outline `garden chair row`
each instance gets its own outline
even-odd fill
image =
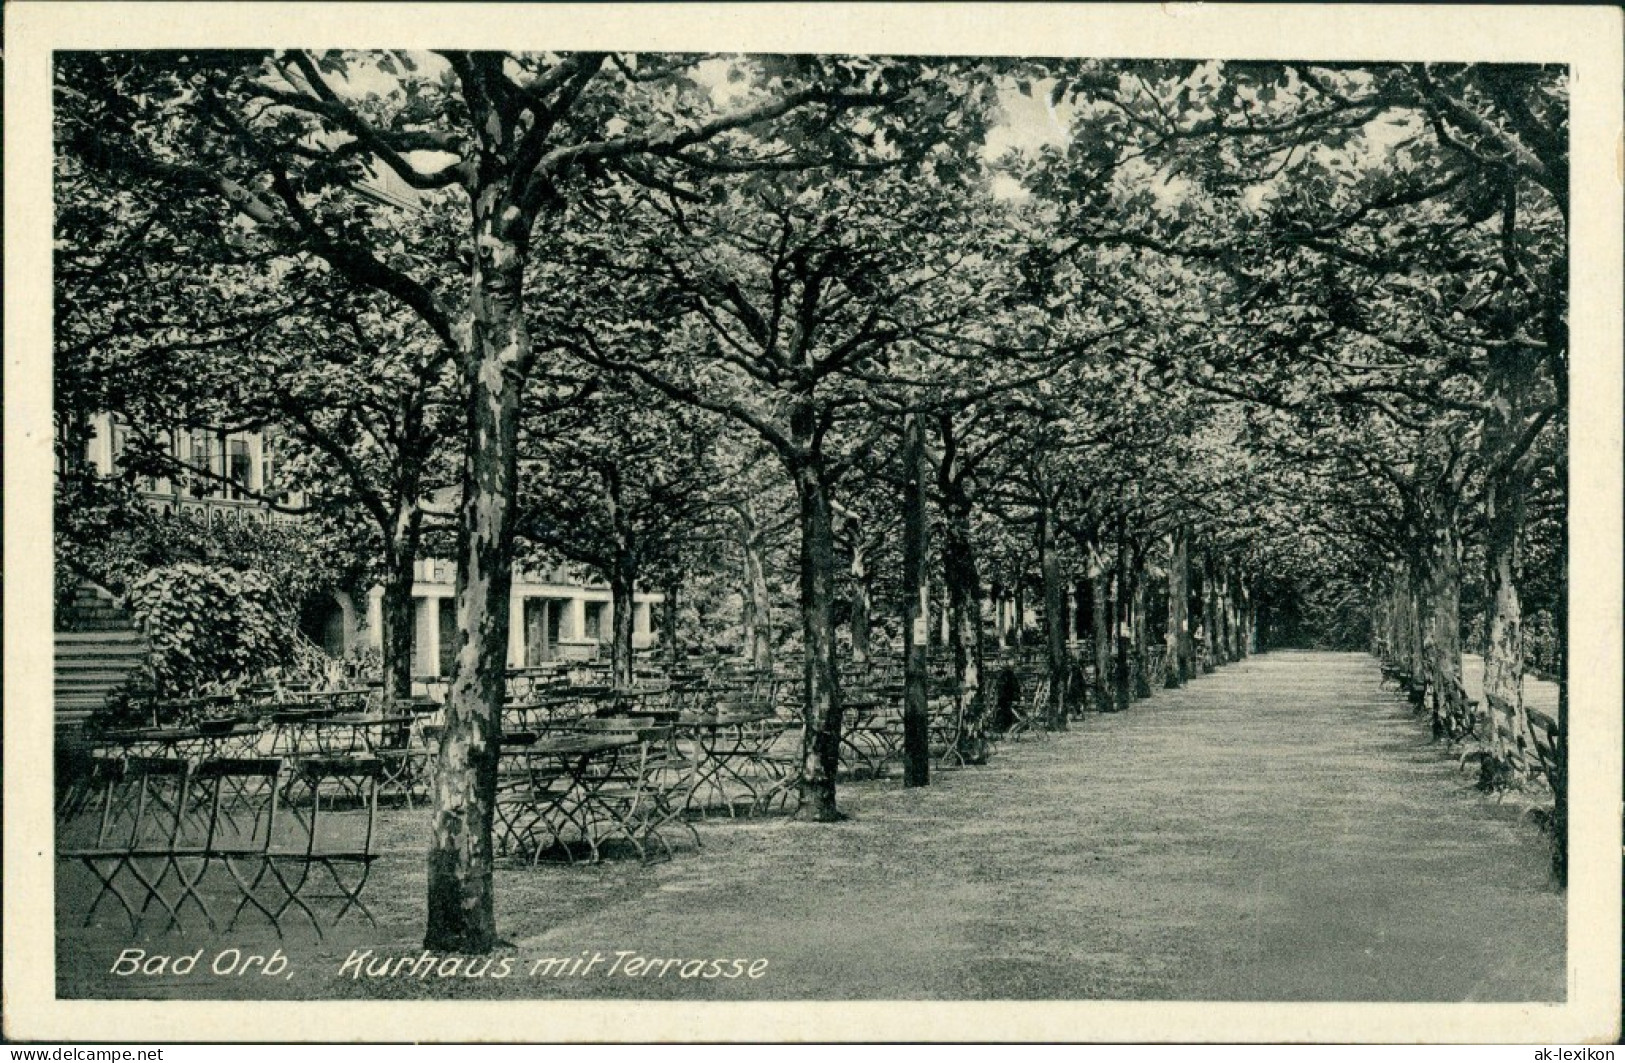
[[[680,782],[688,770],[672,741],[672,727],[656,727],[648,717],[635,719],[582,721],[574,732],[540,735],[530,731],[506,734],[499,766],[495,821],[498,852],[533,863],[552,856],[574,863],[579,855],[596,863],[610,844],[625,841],[645,861],[658,849],[669,857],[674,851],[663,830],[673,824],[698,838],[691,825],[681,821]]]
[[[164,931],[186,931],[188,920],[200,918],[211,930],[232,929],[246,914],[257,913],[282,936],[286,917],[300,912],[319,935],[352,910],[374,921],[362,897],[374,861],[378,792],[385,766],[375,758],[305,758],[290,764],[279,758],[219,758],[195,763],[181,758],[91,757],[82,760],[58,807],[58,857],[65,865],[82,867],[94,881],[84,921],[88,927],[105,901],[118,904],[135,932],[150,918],[162,918]]]

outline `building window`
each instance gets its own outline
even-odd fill
[[[130,429],[119,417],[111,417],[110,456],[111,469],[116,472],[121,469],[123,459],[129,447]]]
[[[226,474],[231,481],[229,488],[229,497],[236,499],[245,498],[251,483],[250,479],[252,463],[247,438],[234,437],[226,440],[227,449],[226,454],[227,461]]]
[[[209,474],[215,472],[215,437],[205,430],[194,430],[189,436],[186,463],[192,471],[185,473],[191,495],[195,500],[218,496],[218,487]]]
[[[606,608],[603,603],[590,602],[585,604],[584,617],[584,638],[600,642],[604,641],[604,617]]]

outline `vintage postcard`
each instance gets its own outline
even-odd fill
[[[1602,1042],[1620,1036],[1622,14],[1606,8],[1122,4],[19,4],[7,6],[5,1036],[23,1040],[760,1040]]]

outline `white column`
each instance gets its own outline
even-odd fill
[[[366,643],[371,648],[381,650],[382,624],[382,607],[383,587],[374,587],[368,592],[366,616]]]
[[[509,668],[523,667],[525,659],[525,597],[515,592],[510,598],[509,634],[507,655]]]
[[[423,626],[423,656],[424,674],[434,676],[440,675],[440,620],[439,614],[440,600],[439,596],[428,596],[420,600],[422,605],[420,614]]]
[[[584,639],[586,635],[585,616],[585,599],[578,594],[567,600],[565,607],[565,615],[569,618],[565,626],[567,632],[560,632],[573,639]]]
[[[249,473],[247,487],[254,491],[263,492],[265,485],[264,468],[265,448],[262,434],[258,432],[250,432],[245,435],[249,454]]]
[[[343,648],[347,654],[356,648],[357,630],[357,617],[353,601],[348,593],[341,591],[336,591],[334,597],[341,610],[342,622],[342,634]]]
[[[87,448],[87,461],[94,466],[98,474],[105,476],[112,474],[114,456],[112,452],[112,423],[111,414],[94,414],[90,419],[92,431]]]

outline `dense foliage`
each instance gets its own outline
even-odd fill
[[[983,715],[996,651],[1025,641],[1043,650],[1047,727],[1089,707],[1111,711],[1263,645],[1365,646],[1424,678],[1434,730],[1526,773],[1521,677],[1530,651],[1562,679],[1567,361],[1567,72],[1559,68],[1455,65],[484,53],[65,54],[59,61],[59,427],[71,458],[90,413],[279,431],[293,443],[285,484],[385,587],[384,671],[403,682],[412,562],[436,535],[458,563],[459,646],[442,749],[428,897],[430,946],[482,951],[494,943],[489,813],[515,564],[569,560],[602,574],[625,605],[635,584],[665,590],[690,643],[731,641],[759,667],[796,667],[805,728],[800,789],[808,818],[835,822],[843,671],[878,651],[907,648],[912,729],[931,649],[966,714]],[[268,620],[293,588],[189,567],[167,569],[162,593],[256,617],[243,643],[172,655],[167,682],[276,655]],[[158,559],[91,562],[90,540],[122,534],[104,488],[63,477],[60,558],[78,571],[128,572]],[[150,301],[132,307],[107,277],[130,259],[147,279]],[[1473,709],[1462,689],[1462,650],[1483,652],[1485,704]],[[615,632],[617,677],[630,679],[630,627]]]

